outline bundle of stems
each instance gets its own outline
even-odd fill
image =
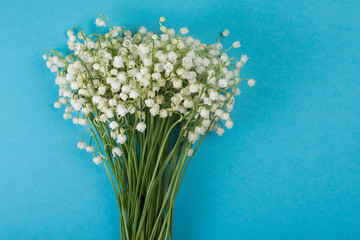
[[[175,198],[178,191],[187,166],[192,157],[188,158],[188,153],[192,146],[184,137],[183,125],[182,118],[176,115],[168,118],[153,117],[147,112],[147,130],[142,133],[137,131],[127,131],[128,142],[120,146],[123,153],[121,157],[111,154],[111,148],[106,148],[117,144],[110,135],[111,131],[107,124],[95,121],[93,114],[89,115],[88,122],[93,136],[102,154],[106,155],[104,164],[115,193],[120,212],[121,239],[172,239],[172,232]],[[136,116],[129,115],[126,119],[126,124],[135,126]]]

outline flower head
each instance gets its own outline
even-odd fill
[[[55,108],[61,108],[62,104],[59,102],[55,102],[54,105]]]
[[[193,149],[189,149],[188,152],[187,156],[192,156],[193,154]]]
[[[119,124],[117,122],[113,121],[109,124],[109,125],[112,130],[113,128],[113,130],[118,128],[119,126]]]
[[[82,142],[78,142],[77,146],[78,146],[79,149],[85,149],[87,147],[86,143]]]
[[[180,33],[184,35],[189,33],[189,32],[188,28],[184,27],[183,26],[180,30]]]
[[[213,130],[219,135],[223,135],[225,128],[231,129],[233,125],[230,113],[233,109],[236,95],[240,94],[239,85],[241,81],[239,74],[242,67],[249,58],[243,54],[238,62],[227,53],[231,48],[225,48],[219,40],[230,35],[230,31],[226,29],[221,32],[222,36],[213,44],[206,44],[188,35],[189,31],[187,27],[182,27],[179,34],[172,28],[168,28],[162,24],[166,20],[163,16],[159,20],[161,32],[149,31],[144,27],[140,27],[137,32],[132,32],[121,26],[111,26],[106,33],[86,36],[82,30],[76,31],[76,35],[73,30],[67,30],[68,44],[71,53],[65,57],[55,51],[44,53],[43,58],[51,72],[56,72],[55,84],[59,86],[59,94],[58,99],[54,104],[54,108],[61,108],[64,104],[64,119],[72,119],[73,123],[79,125],[89,125],[92,134],[98,134],[103,137],[108,137],[104,146],[111,147],[111,152],[106,152],[108,158],[119,156],[128,137],[132,142],[134,132],[144,133],[146,129],[151,130],[156,126],[161,126],[157,121],[166,123],[171,118],[178,118],[184,138],[191,144],[195,144],[204,135]],[[78,147],[90,153],[96,152],[90,141],[89,147],[84,141],[78,142]],[[97,26],[106,26],[105,17],[101,15],[94,21]],[[99,164],[105,156],[94,156],[94,163]],[[255,80],[249,79],[246,83],[251,87],[255,86]],[[237,48],[241,46],[239,41],[235,41],[231,46]],[[190,147],[188,154],[193,156],[193,151]],[[125,149],[132,144],[127,144]]]
[[[88,146],[87,145],[86,150],[88,153],[94,152],[94,147],[92,146]]]
[[[115,147],[112,149],[112,153],[113,157],[120,156],[121,156],[122,152],[120,149],[121,148]]]
[[[231,120],[227,120],[225,123],[225,126],[229,129],[231,129],[233,126],[233,122]]]
[[[240,62],[241,61],[244,65],[246,63],[249,58],[249,57],[246,56],[248,55],[242,55]]]
[[[251,87],[255,86],[256,81],[253,79],[249,79],[247,82],[247,84]]]
[[[235,48],[239,48],[241,46],[239,41],[236,41],[231,45]]]
[[[222,35],[225,37],[227,37],[230,33],[231,32],[227,29],[226,29],[222,31]]]
[[[95,24],[99,27],[102,27],[100,26],[105,27],[106,25],[106,24],[104,20],[99,18],[96,18]]]
[[[142,122],[141,122],[137,124],[136,129],[140,132],[144,132],[146,128],[146,124]]]
[[[117,137],[117,143],[122,144],[124,144],[125,143],[127,138],[125,134],[119,134]]]
[[[102,162],[102,158],[99,156],[97,156],[93,158],[93,162],[97,165],[98,165]]]

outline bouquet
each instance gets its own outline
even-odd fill
[[[244,54],[239,61],[226,55],[230,49],[240,47],[239,41],[235,41],[230,48],[224,50],[220,40],[229,35],[229,30],[224,30],[216,43],[208,45],[188,35],[188,30],[185,26],[178,32],[163,25],[165,18],[161,17],[159,21],[161,33],[149,31],[144,27],[140,27],[136,33],[121,26],[113,26],[105,16],[100,15],[95,22],[98,27],[105,27],[109,23],[109,31],[105,34],[93,34],[86,36],[83,30],[76,26],[67,32],[70,54],[64,56],[59,52],[47,49],[43,57],[48,68],[56,74],[55,82],[59,87],[59,98],[54,104],[55,109],[65,106],[64,119],[72,119],[73,123],[88,126],[78,146],[93,155],[93,162],[98,165],[102,162],[108,175],[116,197],[120,215],[120,238],[129,240],[172,239],[172,235],[175,199],[187,168],[203,139],[211,130],[222,136],[225,128],[232,129],[233,123],[230,113],[235,102],[234,96],[240,94],[239,83],[245,80],[251,88],[256,83],[253,79],[240,79],[239,72],[249,58]]]

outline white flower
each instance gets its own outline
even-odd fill
[[[215,111],[215,115],[221,118],[222,118],[223,114],[224,114],[223,110],[220,109],[216,109]]]
[[[56,107],[57,109],[62,107],[62,104],[59,102],[55,102],[54,105],[55,109]]]
[[[115,130],[116,129],[120,126],[119,125],[117,122],[113,121],[109,124],[109,125],[111,129]]]
[[[138,48],[139,54],[142,55],[146,55],[148,52],[149,54],[150,48],[143,44],[140,44]]]
[[[121,83],[125,83],[126,81],[126,74],[123,72],[121,72],[117,74],[118,81],[119,80]]]
[[[206,119],[204,119],[202,123],[202,125],[204,128],[208,128],[210,126],[211,122],[210,120]]]
[[[159,62],[164,63],[167,61],[167,56],[168,58],[167,54],[164,54],[162,53],[158,55]]]
[[[191,69],[189,68],[193,67],[192,59],[188,57],[184,57],[182,60],[182,65],[187,69]]]
[[[224,88],[226,88],[228,85],[228,81],[225,79],[220,79],[218,83],[219,85],[219,87]]]
[[[127,48],[131,47],[131,41],[129,39],[125,39],[123,43],[124,48],[125,47],[129,47]]]
[[[98,165],[102,162],[102,158],[99,156],[97,156],[93,158],[93,162],[97,165]]]
[[[227,54],[225,53],[223,53],[220,58],[221,61],[223,62],[227,62],[229,58]]]
[[[67,36],[70,37],[74,35],[74,32],[72,30],[68,30],[67,32]]]
[[[99,18],[97,18],[95,22],[95,24],[99,27],[103,26],[104,28],[106,25],[105,21]]]
[[[143,26],[141,26],[138,31],[140,34],[145,34],[147,31],[147,29]]]
[[[239,41],[236,41],[231,45],[235,48],[239,48],[241,46]]]
[[[131,89],[133,90],[130,90],[129,97],[133,99],[136,99],[139,95],[139,93],[135,90]]]
[[[198,140],[199,136],[198,134],[191,132],[189,132],[188,137],[189,142],[194,143]]]
[[[224,132],[224,129],[220,127],[219,126],[216,130],[216,133],[220,136],[222,136]]]
[[[113,157],[117,156],[121,156],[122,152],[120,149],[121,148],[115,147],[112,149],[112,153]]]
[[[248,55],[242,55],[240,62],[241,61],[244,65],[246,63],[249,58],[249,57],[246,56]]]
[[[221,119],[226,121],[230,119],[230,114],[228,112],[224,112],[226,113],[223,113],[221,118],[223,118]]]
[[[65,113],[64,112],[63,117],[65,120],[73,118],[71,117],[73,116],[69,113]]]
[[[118,135],[115,131],[111,131],[110,134],[111,137],[116,140],[118,136]]]
[[[218,93],[214,91],[211,91],[210,94],[210,96],[209,96],[211,100],[217,100],[218,98]]]
[[[135,112],[136,111],[134,106],[130,107],[131,108],[127,111],[131,114],[134,114]]]
[[[163,110],[160,110],[159,116],[162,118],[166,118],[168,115],[167,111],[165,109],[161,109]]]
[[[180,29],[180,33],[184,35],[188,33],[189,31],[187,27],[184,27]]]
[[[188,99],[184,100],[184,104],[183,102],[184,107],[188,108],[192,108],[194,105],[192,101]]]
[[[76,82],[72,82],[71,85],[70,85],[73,90],[75,90],[79,89],[79,84]]]
[[[119,68],[120,68],[124,67],[124,63],[125,59],[121,56],[115,56],[114,59],[113,63],[114,67]]]
[[[100,64],[96,63],[93,65],[93,69],[96,70],[100,70],[101,67]]]
[[[249,79],[247,82],[247,84],[251,87],[255,86],[255,82],[257,82],[253,79]]]
[[[110,109],[107,109],[105,113],[108,118],[113,118],[114,116],[114,114],[113,109],[109,108]]]
[[[189,36],[190,37],[187,37],[185,41],[187,43],[185,44],[192,45],[190,44],[194,43],[195,39],[194,41],[193,37]]]
[[[195,133],[199,134],[200,135],[204,135],[205,133],[205,128],[197,126],[195,129]]]
[[[117,81],[114,81],[110,83],[112,92],[115,93],[119,91],[121,86],[121,83]]]
[[[112,37],[117,37],[119,33],[118,31],[114,30],[113,30],[109,33],[111,33]]]
[[[109,105],[114,106],[118,105],[117,104],[117,103],[116,99],[110,99],[109,101]]]
[[[179,42],[177,46],[178,49],[181,49],[185,48],[185,44],[183,42]]]
[[[86,150],[88,153],[94,152],[94,147],[92,146],[88,146],[87,145]]]
[[[228,127],[226,128],[231,129],[233,126],[233,122],[231,120],[227,120],[225,123],[225,127]]]
[[[78,142],[77,145],[78,148],[81,149],[85,149],[87,147],[86,143],[82,142]]]
[[[127,138],[125,134],[119,134],[117,137],[117,142],[120,144],[124,144],[126,142]]]
[[[98,89],[98,94],[103,95],[105,94],[106,90],[107,87],[105,86],[100,86]]]
[[[73,118],[73,123],[76,124],[78,124],[78,118],[76,117]]]
[[[124,117],[127,113],[128,112],[126,108],[125,109],[124,105],[120,104],[117,106],[117,112],[120,116]]]
[[[100,119],[101,122],[106,122],[108,118],[107,118],[106,114],[101,114]]]
[[[209,116],[209,111],[204,108],[203,107],[200,111],[200,116],[204,118],[208,118]]]
[[[193,155],[193,149],[189,149],[187,155],[188,157],[189,155],[189,157]]]
[[[181,88],[182,86],[182,81],[179,79],[177,79],[173,81],[173,87],[177,89]]]
[[[81,110],[84,115],[88,115],[91,111],[92,113],[92,109],[90,108],[82,108]]]
[[[166,72],[171,72],[174,68],[174,66],[169,62],[167,62],[164,66],[164,68]]]
[[[175,30],[173,29],[167,29],[168,33],[170,36],[174,36],[175,34]]]
[[[169,40],[169,36],[166,34],[161,34],[161,41],[166,42]]]
[[[172,51],[168,53],[168,60],[172,62],[175,62],[177,58],[177,54],[173,51]]]
[[[131,92],[129,91],[131,90],[129,86],[126,85],[122,86],[122,90],[121,88],[122,92],[127,93]]]
[[[189,86],[189,90],[191,93],[195,93],[198,92],[199,88],[198,89],[198,85],[194,84],[192,84]]]
[[[53,73],[58,71],[58,69],[59,67],[55,65],[53,65],[54,66],[51,66],[50,70],[52,71],[50,72],[54,72]]]
[[[159,111],[159,105],[155,104],[151,109],[150,107],[150,111],[149,109],[151,115],[153,116],[157,116],[155,115],[159,114],[160,109]]]
[[[140,132],[144,132],[146,128],[146,124],[142,122],[141,122],[137,124],[136,129]]]
[[[155,101],[152,99],[149,99],[145,100],[145,105],[150,108],[151,107],[155,104]]]
[[[219,41],[218,43],[216,43],[214,47],[216,48],[214,49],[221,50],[222,49],[222,45]]]
[[[227,37],[230,33],[231,32],[227,29],[226,29],[222,31],[222,35],[225,37]]]
[[[119,95],[122,100],[125,101],[128,99],[128,95],[126,93],[122,92],[121,91],[120,95]]]

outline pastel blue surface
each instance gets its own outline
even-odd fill
[[[1,93],[0,110],[0,239],[119,239],[119,233],[117,205],[103,166],[96,167],[88,154],[75,148],[84,129],[62,119],[62,111],[52,109],[57,93],[53,75],[48,71],[42,58],[44,48],[62,49],[66,48],[66,30],[76,24],[85,28],[88,33],[96,30],[93,22],[99,13],[106,15],[113,23],[135,29],[142,25],[152,30],[158,30],[158,17],[167,17],[166,25],[178,29],[186,25],[193,36],[209,43],[214,42],[222,29],[227,28],[232,32],[224,43],[228,45],[239,39],[243,46],[231,52],[238,59],[243,53],[251,57],[241,76],[257,79],[257,85],[252,89],[243,84],[233,112],[235,126],[222,137],[209,135],[191,164],[177,198],[175,216],[174,239],[206,240],[263,239],[360,239],[360,106],[360,46],[360,1],[292,1],[199,1],[91,1],[86,0],[64,1],[37,0],[39,1],[2,0],[0,10]]]

